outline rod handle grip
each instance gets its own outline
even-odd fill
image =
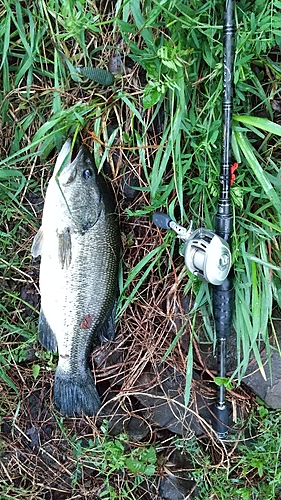
[[[217,403],[212,407],[213,413],[213,428],[217,435],[219,439],[224,439],[227,437],[229,430],[229,408],[227,404],[226,403],[222,405],[221,405]]]
[[[232,320],[233,298],[233,281],[232,268],[228,276],[221,285],[213,286],[213,312],[215,324],[215,327],[217,338],[227,338],[231,334]]]

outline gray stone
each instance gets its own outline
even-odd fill
[[[124,74],[124,67],[120,53],[117,52],[109,61],[108,64],[108,70],[112,73],[117,75],[121,75]]]
[[[208,409],[209,402],[204,401],[197,393],[197,401],[191,399],[189,406],[185,405],[184,399],[185,379],[176,369],[169,366],[163,367],[161,365],[157,374],[152,370],[143,372],[138,379],[137,385],[144,387],[143,391],[134,393],[135,397],[139,400],[143,408],[143,415],[147,421],[161,428],[165,428],[174,433],[184,436],[192,434],[199,435],[203,434],[204,420],[210,417]]]
[[[125,422],[125,430],[131,441],[136,442],[136,443],[141,441],[145,438],[150,434],[150,428],[147,422],[142,418],[134,416],[133,415],[130,419]]]
[[[129,437],[130,441],[134,442],[138,442],[147,437],[151,433],[150,428],[145,419],[140,416],[132,415],[131,417],[127,410],[122,409],[122,405],[119,400],[115,400],[109,395],[104,402],[103,405],[98,414],[97,421],[97,425],[103,425],[104,420],[108,421],[108,430],[110,435],[115,436],[119,435],[121,433],[126,433]]]
[[[189,455],[182,453],[178,450],[175,450],[168,458],[167,462],[165,464],[165,474],[160,481],[158,495],[158,500],[188,500],[195,499],[197,491],[196,483],[187,478],[188,470],[193,469],[193,465]]]
[[[275,351],[272,351],[271,360],[269,365],[267,358],[267,353],[262,354],[262,358],[266,379],[262,375],[257,364],[250,365],[243,380],[243,381],[253,392],[269,406],[274,409],[281,409],[281,360],[279,352]]]
[[[110,394],[103,403],[103,404],[97,416],[97,425],[99,426],[103,424],[104,420],[108,421],[108,430],[111,435],[116,436],[120,434],[125,432],[124,424],[127,419],[128,421],[128,414],[121,406],[119,401],[115,401]]]
[[[171,474],[163,478],[161,478],[160,483],[158,496],[158,500],[187,500],[195,498],[193,494],[194,487],[194,483],[184,478],[181,478]]]
[[[267,388],[265,399],[265,403],[269,406],[274,409],[281,409],[281,380],[280,378],[271,388]]]
[[[260,353],[265,375],[265,379],[263,376],[256,361],[253,353],[251,353],[248,367],[242,380],[245,385],[262,400],[269,406],[274,409],[281,409],[281,359],[280,354],[276,347],[272,347],[270,353],[270,363],[268,359],[268,354],[263,344],[261,342]],[[200,335],[200,351],[201,360],[197,359],[195,353],[195,360],[201,364],[203,360],[208,370],[217,371],[217,359],[213,352],[213,344],[209,342],[204,341],[203,331]],[[235,371],[237,367],[237,347],[235,330],[227,340],[227,372],[231,373]],[[281,322],[276,313],[276,317],[273,322],[277,341],[281,347]]]
[[[275,319],[273,320],[274,332],[272,344],[270,351],[270,358],[265,348],[260,353],[265,375],[265,379],[263,376],[254,358],[252,358],[243,381],[252,391],[270,407],[274,409],[281,409],[281,358],[279,350],[273,345],[275,344],[281,346],[281,322],[278,311],[275,311]]]

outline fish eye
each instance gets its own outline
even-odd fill
[[[83,176],[85,180],[88,180],[92,178],[93,174],[93,173],[91,169],[85,169],[83,172]]]

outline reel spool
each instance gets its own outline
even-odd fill
[[[185,260],[185,265],[189,271],[203,281],[209,282],[214,285],[218,285],[222,284],[228,275],[231,267],[231,253],[228,243],[213,231],[203,228],[192,231],[192,225],[187,229],[173,221],[167,214],[156,212],[153,216],[153,220],[156,225],[163,229],[173,229],[184,243],[184,246],[181,252]]]

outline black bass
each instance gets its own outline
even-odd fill
[[[97,338],[102,342],[113,339],[115,332],[115,311],[118,269],[120,250],[120,233],[113,200],[102,176],[98,173],[92,157],[87,147],[83,145],[75,158],[71,160],[71,142],[69,138],[64,145],[58,157],[53,174],[47,187],[41,227],[34,239],[31,251],[34,258],[41,254],[40,275],[41,309],[39,318],[38,337],[41,344],[49,351],[59,351],[59,360],[55,375],[53,398],[54,403],[61,413],[68,416],[85,414],[91,416],[95,415],[100,407],[100,400],[89,365],[89,359],[93,341]]]

